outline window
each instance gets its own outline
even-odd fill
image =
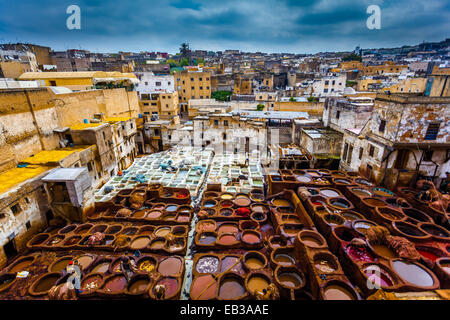
[[[361,146],[359,152],[359,160],[361,160],[363,155],[364,150]]]
[[[347,160],[347,164],[350,165],[351,163],[353,148],[353,146],[350,146],[349,149]]]
[[[370,157],[374,157],[375,151],[375,147],[372,145],[370,145],[369,150],[369,155]]]
[[[395,169],[403,169],[406,167],[406,163],[408,158],[409,150],[405,149],[400,149],[398,150],[397,151],[397,155],[394,166]]]
[[[348,143],[345,143],[344,148],[342,160],[343,158],[344,162],[347,158],[347,154],[349,146]]]
[[[155,86],[161,86],[161,82],[157,81],[156,83],[155,81]]]
[[[193,82],[194,80],[194,78],[191,78],[190,81]]]
[[[381,120],[379,127],[379,132],[380,132],[384,133],[386,124],[386,121],[385,120]]]
[[[25,197],[25,200],[28,205],[30,202],[28,197]]]
[[[202,78],[199,78],[199,81],[202,81]]]
[[[31,227],[31,223],[29,220],[28,222],[25,223],[27,224],[25,224],[28,231]]]
[[[430,123],[427,129],[424,140],[436,140],[437,136],[439,131],[440,123]]]
[[[223,133],[223,140],[226,140],[227,138],[227,137],[226,133]]]
[[[88,171],[92,171],[92,166],[90,162],[87,163]]]
[[[329,81],[327,79],[325,82],[325,85],[328,85],[329,83]]]
[[[324,93],[327,93],[328,91],[328,89],[324,89]]]
[[[228,126],[228,120],[224,120],[224,126]]]
[[[203,90],[203,87],[201,86],[198,88],[201,90]]]
[[[336,114],[336,119],[339,119],[340,117],[340,111],[337,111]]]
[[[219,123],[219,121],[218,120],[214,120],[214,125],[216,125],[216,127]]]
[[[434,153],[433,150],[426,150],[428,151],[424,151],[424,159],[422,160],[427,161],[432,161],[433,153]]]
[[[106,140],[106,136],[104,131],[102,132],[103,136],[103,139]]]
[[[50,81],[50,86],[56,86],[56,81]]]
[[[145,82],[146,87],[148,84],[148,82]]]
[[[17,214],[21,212],[21,208],[19,204],[18,203],[16,204],[12,206],[11,205],[11,209],[12,213],[16,215]]]

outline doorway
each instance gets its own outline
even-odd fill
[[[5,254],[5,255],[7,258],[8,259],[13,257],[17,255],[18,253],[16,248],[14,239],[13,239],[3,246],[3,247]]]

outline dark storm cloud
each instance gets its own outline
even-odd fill
[[[450,2],[446,0],[297,0],[136,0],[132,1],[114,0],[101,1],[75,0],[43,0],[38,2],[34,0],[9,1],[0,0],[0,42],[18,41],[38,43],[60,49],[83,47],[94,51],[143,50],[154,50],[176,52],[181,42],[188,41],[193,48],[212,50],[231,48],[253,51],[281,52],[311,52],[353,49],[357,45],[368,47],[400,46],[406,44],[415,44],[424,40],[439,41],[449,36],[450,24]],[[372,4],[380,5],[382,12],[382,30],[368,30],[366,26],[366,8]],[[66,8],[72,4],[80,5],[82,15],[82,30],[67,30],[66,25]]]

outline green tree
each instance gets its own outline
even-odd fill
[[[232,92],[230,91],[214,91],[216,92],[212,92],[211,97],[217,101],[230,101],[230,96],[231,98]]]
[[[188,43],[185,42],[180,45],[180,57],[181,59],[186,58],[188,59],[188,65],[190,61],[190,53],[191,51]]]
[[[347,55],[342,58],[342,61],[360,61],[360,62],[362,61],[362,57],[354,53],[350,53],[352,54]]]
[[[188,58],[182,58],[180,61],[180,62],[179,66],[184,67],[182,66],[187,66],[189,65],[189,61]]]
[[[265,107],[265,105],[263,104],[258,104],[256,108],[258,112],[259,111],[263,111]]]
[[[293,97],[290,97],[289,101],[294,102],[297,100]]]
[[[171,68],[176,67],[180,66],[179,65],[178,61],[177,61],[173,59],[169,59],[165,62],[170,65]]]

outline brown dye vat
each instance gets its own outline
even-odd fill
[[[217,286],[218,288],[217,282],[212,275],[201,275],[203,276],[196,277],[193,281],[191,287],[190,294],[190,298],[194,300],[207,300],[216,298],[217,294]]]
[[[29,246],[36,246],[41,244],[48,239],[50,235],[45,233],[41,233],[33,237],[28,243]]]
[[[280,231],[284,231],[285,235],[288,237],[295,237],[299,232],[303,230],[303,224],[287,223],[285,223],[280,226]]]
[[[437,248],[429,246],[416,245],[416,249],[422,257],[428,259],[432,261],[436,261],[438,259],[442,257],[445,257],[446,255],[443,251]]]
[[[302,272],[293,267],[277,267],[275,271],[275,278],[278,284],[282,287],[291,290],[297,290],[302,288],[306,283],[305,277]]]
[[[343,198],[339,197],[337,198],[327,198],[327,203],[331,206],[338,209],[339,210],[343,210],[350,209],[353,207],[351,203],[347,200]]]
[[[171,232],[171,228],[169,227],[163,227],[159,228],[154,231],[154,235],[160,237],[164,237],[168,235]]]
[[[239,223],[239,228],[241,231],[248,230],[255,230],[259,229],[259,225],[256,221],[252,220],[241,220]]]
[[[121,226],[115,225],[117,226],[110,226],[105,232],[105,234],[115,234],[119,232],[121,229],[122,231],[122,226]]]
[[[347,242],[351,242],[354,238],[358,238],[359,237],[359,233],[353,229],[349,228],[345,226],[337,226],[332,232],[333,234],[338,240]]]
[[[183,262],[180,258],[174,257],[170,257],[165,259],[160,262],[158,268],[158,272],[165,276],[177,275],[178,274],[182,271]]]
[[[212,232],[216,230],[216,222],[213,220],[200,220],[196,225],[196,231],[197,233],[208,232]]]
[[[103,280],[103,279],[102,275],[98,274],[91,274],[86,277],[86,278],[82,280],[80,288],[81,287],[82,292],[84,293],[82,294],[91,293],[98,290],[102,286]]]
[[[219,215],[228,217],[233,215],[233,209],[229,208],[224,208],[219,211]]]
[[[369,227],[376,226],[377,224],[371,221],[367,220],[356,220],[352,222],[352,226],[354,230],[365,236],[366,233]]]
[[[16,274],[10,273],[5,273],[1,275],[0,276],[0,292],[2,292],[9,288],[15,281],[16,279]]]
[[[279,253],[274,253],[277,251],[275,251],[272,253],[273,257],[273,261],[277,264],[281,266],[290,266],[295,265],[295,259],[290,255],[286,253],[281,252]]]
[[[383,201],[383,200],[376,198],[370,197],[368,198],[363,198],[362,201],[365,204],[369,207],[373,208],[374,207],[383,207],[387,206],[386,202]]]
[[[433,221],[427,214],[419,210],[412,208],[405,208],[407,209],[403,209],[403,213],[411,219],[415,220],[415,222],[428,222],[432,223]]]
[[[244,255],[243,260],[244,266],[249,270],[253,270],[262,269],[266,267],[267,263],[267,258],[261,253],[257,251],[249,251]]]
[[[93,261],[94,259],[94,257],[90,255],[82,255],[77,257],[73,260],[77,260],[80,265],[80,266],[82,270],[86,270]]]
[[[151,210],[151,212],[150,210],[146,216],[146,219],[157,219],[161,217],[162,215],[162,211],[156,210]]]
[[[109,267],[111,262],[111,260],[102,260],[102,261],[98,263],[93,267],[92,272],[94,273],[98,273],[103,274],[108,272],[109,271]]]
[[[324,221],[329,225],[334,226],[336,226],[344,224],[345,220],[342,216],[335,214],[325,214],[323,217]]]
[[[251,220],[252,220],[258,223],[258,224],[262,224],[266,222],[267,220],[267,215],[266,213],[256,212],[252,212],[250,216]]]
[[[154,205],[153,203],[152,210],[158,211],[162,211],[161,212],[165,209],[166,205],[163,203],[155,203]]]
[[[373,244],[369,243],[369,245],[373,252],[377,254],[379,256],[386,259],[393,259],[398,257],[396,253],[391,249],[387,246],[383,244]]]
[[[98,225],[94,226],[94,227],[90,229],[89,233],[92,234],[96,233],[97,232],[103,233],[107,228],[109,226],[105,225]]]
[[[121,233],[121,234],[126,235],[134,235],[138,232],[138,228],[134,227],[128,227],[124,229],[123,229]]]
[[[145,226],[140,228],[139,235],[149,235],[153,234],[153,232],[155,228],[152,226]]]
[[[431,271],[426,268],[418,263],[414,263],[404,260],[395,260],[391,262],[393,270],[405,281],[415,286],[424,288],[425,287],[427,288],[435,286],[437,281]]]
[[[82,238],[81,236],[72,236],[64,240],[62,245],[65,246],[72,246],[78,243]]]
[[[406,217],[403,213],[397,210],[387,207],[378,207],[374,209],[376,210],[376,211],[384,220],[393,221],[400,221],[405,219]]]
[[[133,278],[130,282],[127,287],[127,291],[129,294],[136,295],[144,294],[147,291],[150,284],[150,279],[146,276],[138,275]]]
[[[319,272],[320,273],[332,273],[336,272],[339,268],[339,263],[336,258],[336,257],[329,253],[321,252],[319,253],[318,253],[314,256],[313,261],[315,267]]]
[[[357,300],[357,296],[353,289],[343,282],[337,281],[333,281],[325,287],[323,295],[325,300]]]
[[[251,294],[256,295],[257,291],[259,293],[263,293],[263,290],[268,288],[271,282],[270,278],[266,275],[263,273],[252,273],[247,277],[246,282],[246,287]]]
[[[152,257],[144,257],[140,259],[139,259],[137,263],[137,267],[140,272],[145,273],[149,273],[155,270],[156,268],[157,263],[155,259]]]
[[[357,220],[364,219],[364,216],[356,212],[352,211],[343,211],[345,212],[341,212],[340,214],[345,220],[349,221],[353,221]]]
[[[216,198],[220,195],[218,193],[210,191],[204,193],[204,197],[205,199],[210,198]],[[231,197],[229,199],[233,198],[234,196],[230,194],[229,194]],[[222,199],[228,198],[228,196],[227,196],[224,198]],[[224,193],[223,195],[225,195]]]
[[[9,272],[14,273],[16,273],[22,271],[27,270],[28,267],[35,261],[35,257],[31,256],[29,256],[21,258],[15,261],[11,267],[9,267]]]
[[[133,250],[139,250],[145,248],[150,242],[150,237],[140,236],[138,237],[137,237],[131,242],[130,247]]]
[[[127,284],[127,280],[125,276],[120,274],[121,275],[115,275],[111,276],[106,279],[105,278],[104,284],[102,290],[107,293],[118,293],[122,291],[126,288]]]
[[[216,244],[225,245],[232,245],[238,243],[238,241],[236,237],[236,234],[220,234],[216,242]]]
[[[297,237],[305,246],[312,248],[319,248],[326,247],[326,242],[322,235],[318,233],[313,231],[306,230],[300,232]]]
[[[333,180],[335,184],[342,185],[350,185],[351,183],[351,181],[347,179],[344,179],[340,178],[336,179],[334,178]]]
[[[301,221],[298,217],[298,216],[291,214],[283,214],[282,216],[281,214],[281,219],[283,222],[290,223],[297,223],[297,224],[301,223]]]
[[[177,278],[169,277],[165,277],[161,279],[155,284],[155,285],[152,290],[153,296],[155,295],[155,287],[159,285],[161,285],[165,287],[165,299],[170,299],[174,297],[177,293],[179,290],[179,282]]]
[[[437,260],[436,263],[439,268],[446,273],[447,277],[449,277],[450,275],[450,258],[441,258]]]
[[[393,228],[401,235],[407,237],[405,238],[422,239],[426,239],[430,237],[430,235],[424,232],[414,225],[413,224],[402,221],[394,221],[392,224]]]
[[[45,245],[50,246],[55,246],[59,244],[63,241],[64,237],[63,235],[55,235],[48,239],[45,243]]]
[[[204,201],[203,203],[203,207],[207,208],[211,208],[217,206],[217,201],[213,200],[209,200],[211,199]]]
[[[450,232],[448,231],[444,228],[438,225],[431,223],[422,223],[419,225],[419,229],[429,234],[433,237],[439,240],[449,241],[450,239]]]
[[[362,198],[363,197],[371,197],[372,195],[373,194],[369,191],[365,189],[359,188],[353,188],[352,187],[351,192],[357,196]]]
[[[238,257],[232,256],[225,256],[227,257],[223,257],[221,261],[220,271],[221,273],[227,271],[239,272],[242,270],[242,266],[241,262],[237,263],[239,259]],[[228,269],[232,266],[233,266],[229,271]]]
[[[132,217],[138,219],[144,218],[147,215],[148,211],[149,210],[140,210],[133,213]]]
[[[150,249],[156,250],[160,250],[160,249],[164,248],[166,241],[166,239],[164,238],[159,237],[152,240],[150,245]]]
[[[215,256],[204,256],[200,258],[197,261],[195,269],[198,273],[215,273],[219,272],[219,259]]]
[[[177,221],[181,223],[186,223],[190,221],[190,214],[188,213],[179,213],[177,217]]]
[[[78,226],[74,225],[69,225],[61,229],[58,233],[61,234],[65,234],[73,231]]]
[[[239,229],[237,224],[225,223],[223,224],[221,224],[217,230],[217,232],[218,234],[233,233],[235,234],[238,233]]]
[[[74,230],[73,233],[78,234],[88,233],[88,232],[91,228],[94,225],[90,224],[85,224],[81,225]]]
[[[178,251],[179,250],[183,249],[185,245],[185,241],[183,237],[175,237],[173,241],[169,242],[169,246],[168,248],[170,252]]]
[[[250,198],[246,195],[237,195],[233,202],[236,206],[242,207],[246,207],[250,205],[251,203],[251,202]]]
[[[251,210],[256,213],[262,213],[266,214],[270,211],[269,210],[266,206],[259,204],[254,204],[251,206]]]
[[[365,179],[361,178],[357,178],[356,180],[355,178],[355,182],[362,185],[369,186],[374,186],[372,185],[374,184],[369,181]]]
[[[182,236],[186,235],[187,231],[187,229],[183,226],[175,226],[173,227],[172,228],[172,235],[177,236]]]
[[[286,199],[281,199],[277,198],[272,200],[272,204],[277,207],[292,207],[292,202]]]
[[[256,245],[260,243],[261,243],[261,236],[259,232],[250,230],[247,230],[242,233],[242,239],[241,237],[242,242],[243,242],[250,245]]]
[[[263,192],[254,190],[255,191],[251,191],[250,196],[251,200],[256,201],[262,201],[264,200],[264,196]]]
[[[236,274],[229,273],[222,276],[219,283],[219,290],[218,295],[220,299],[229,300],[238,299],[244,296],[246,292],[244,284],[244,280]]]
[[[281,237],[276,235],[270,237],[268,243],[269,241],[269,247],[273,250],[277,248],[286,246],[287,244],[286,240],[285,240]]]
[[[54,286],[60,277],[60,273],[48,273],[40,277],[33,283],[29,289],[29,293],[34,296],[37,295],[42,295],[47,294],[50,289]]]
[[[215,243],[217,238],[217,236],[215,233],[209,232],[205,232],[198,235],[198,243],[202,245],[211,245]]]
[[[68,256],[67,257],[63,257],[57,260],[50,265],[48,269],[49,272],[62,272],[66,268],[70,261],[72,261],[72,257]]]

